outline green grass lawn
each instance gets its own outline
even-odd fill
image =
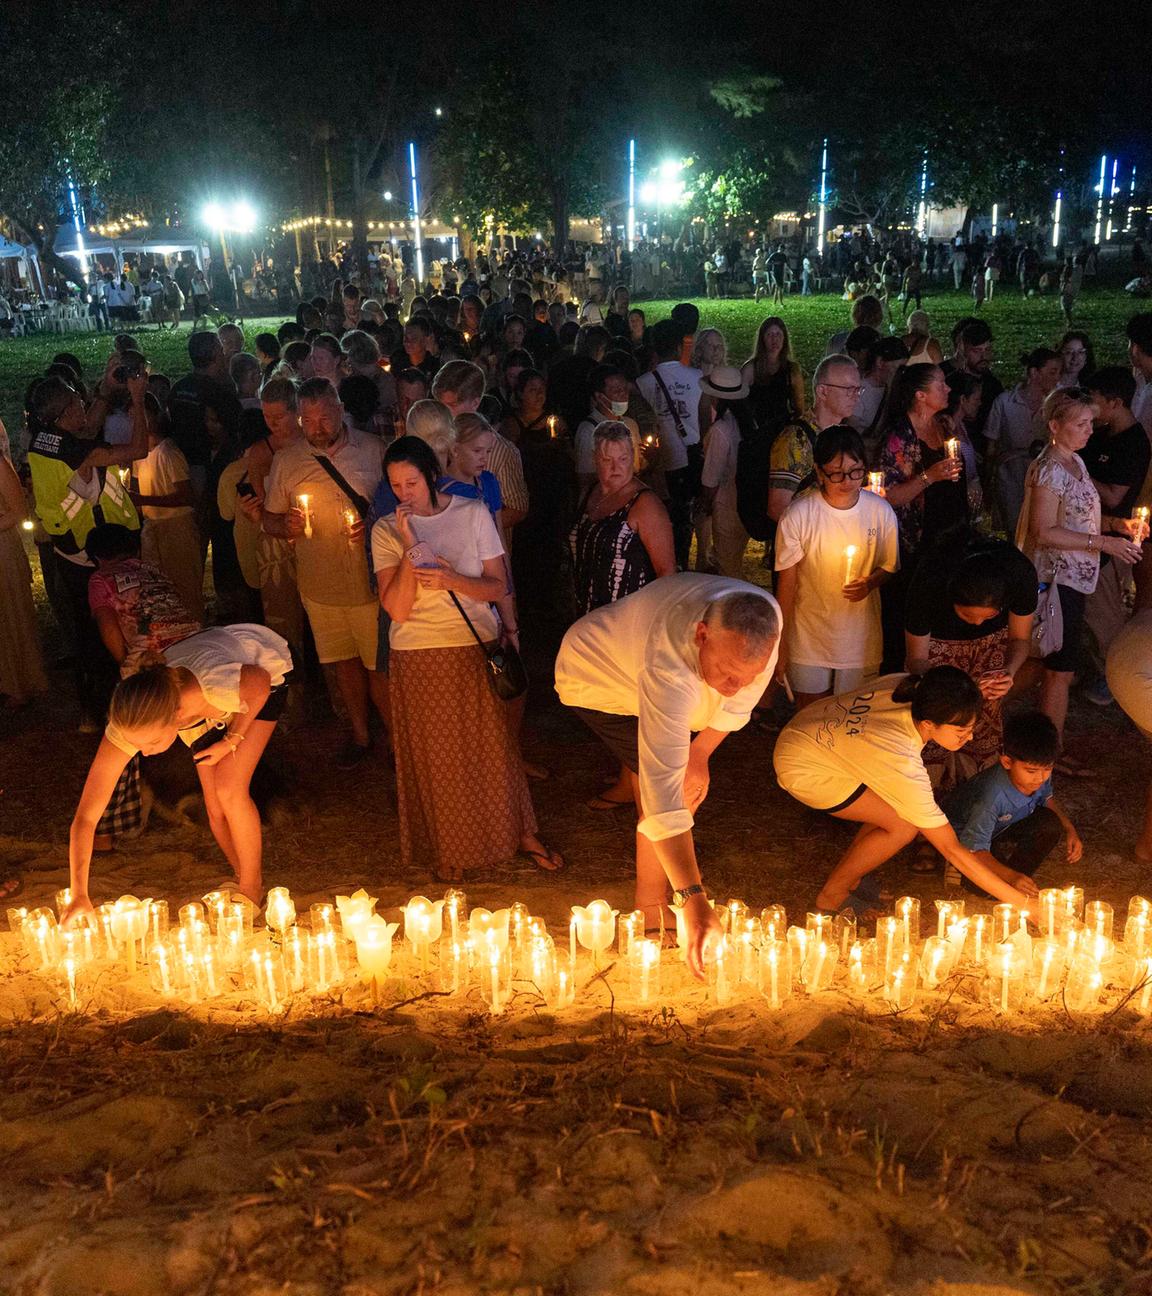
[[[110,349],[110,335],[89,333],[13,339],[0,344],[0,414],[14,440],[18,442],[24,389],[60,349],[74,352],[82,362],[87,376],[98,378]],[[1054,345],[1064,329],[1056,297],[1024,299],[1010,288],[981,310],[994,332],[997,356],[994,366],[1005,385],[1017,380],[1019,353],[1042,344]],[[849,306],[835,294],[808,298],[788,297],[782,313],[790,328],[794,353],[808,374],[824,353],[827,337],[850,324]],[[1092,334],[1099,363],[1126,362],[1125,321],[1139,306],[1116,288],[1085,292],[1078,305],[1076,325]],[[759,322],[774,310],[768,303],[740,299],[718,300],[696,299],[703,325],[719,328],[728,339],[730,357],[739,363],[750,354]],[[137,335],[155,371],[178,377],[188,370],[186,343],[189,327],[174,332],[159,332],[154,328],[138,329]],[[948,333],[957,319],[972,312],[968,295],[943,291],[926,294],[924,304],[931,316],[935,333],[947,350]],[[244,321],[249,343],[258,331],[276,328],[282,318],[272,317]],[[673,301],[642,302],[650,323],[668,314]]]

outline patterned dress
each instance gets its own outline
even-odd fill
[[[584,614],[633,593],[656,578],[655,568],[639,533],[631,527],[628,518],[635,501],[649,489],[641,486],[620,508],[600,519],[592,519],[586,512],[590,491],[582,503],[580,517],[571,535],[575,588],[579,614]]]

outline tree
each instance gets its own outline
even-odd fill
[[[84,286],[78,263],[61,257],[53,250],[71,183],[84,193],[89,185],[106,180],[110,174],[107,145],[108,121],[119,99],[119,86],[103,71],[120,30],[113,20],[101,24],[84,59],[77,58],[74,47],[46,33],[89,28],[89,8],[76,0],[44,0],[43,6],[12,2],[0,12],[0,49],[3,53],[8,91],[0,97],[0,210],[12,223],[19,238],[35,247],[40,261],[78,285]]]

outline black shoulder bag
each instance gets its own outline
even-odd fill
[[[370,501],[354,489],[327,456],[316,455],[316,461],[337,485],[354,506],[359,516],[362,520],[367,517],[370,507]]]
[[[520,655],[512,644],[502,645],[498,643],[492,648],[487,647],[478,634],[455,592],[448,591],[449,595],[484,654],[489,684],[495,696],[503,701],[512,701],[522,696],[528,689],[528,677]]]

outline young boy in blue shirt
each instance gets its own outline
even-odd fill
[[[1029,894],[1037,893],[1031,877],[1061,840],[1065,839],[1067,863],[1079,861],[1084,847],[1075,828],[1053,796],[1051,774],[1060,752],[1060,739],[1054,723],[1045,715],[1035,710],[1011,716],[1005,721],[1003,751],[999,761],[944,797],[942,807],[961,843],[1004,879]],[[965,889],[981,892],[964,879]]]

